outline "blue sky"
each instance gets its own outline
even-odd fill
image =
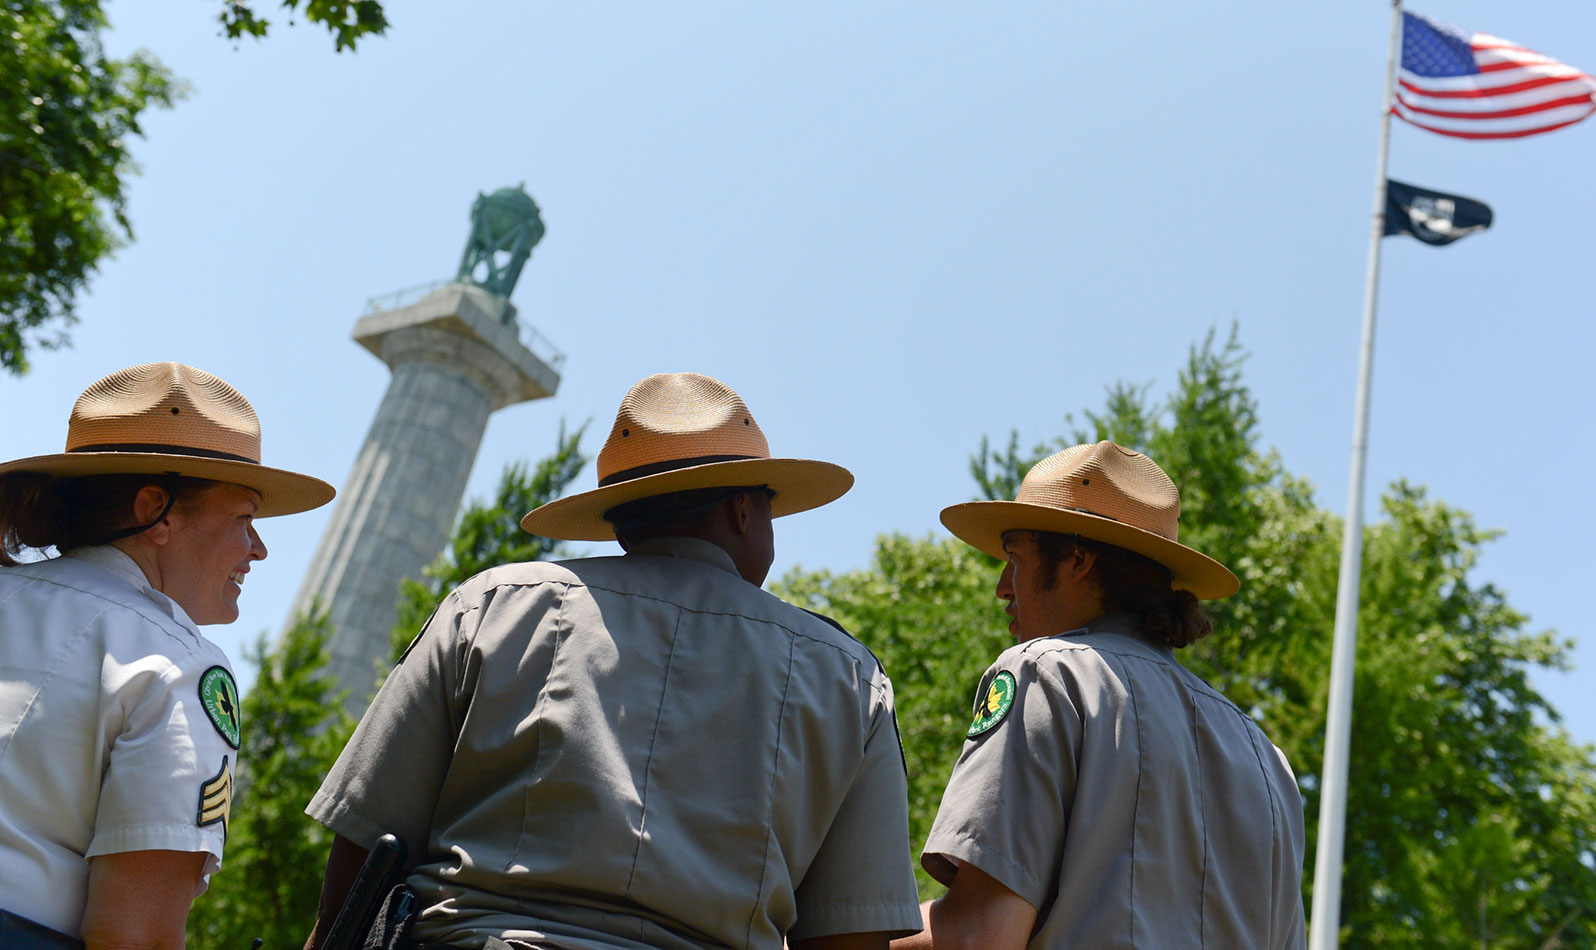
[[[916,3],[698,4],[390,3],[391,35],[337,56],[325,31],[279,23],[266,43],[219,38],[209,4],[111,2],[111,52],[148,47],[195,87],[187,101],[147,118],[128,208],[137,236],[92,282],[70,349],[37,354],[31,376],[0,379],[5,458],[58,450],[71,401],[90,380],[132,363],[176,358],[228,378],[252,400],[264,421],[266,462],[343,482],[387,383],[387,369],[348,338],[369,297],[453,275],[476,192],[525,182],[549,225],[514,296],[523,318],[569,355],[558,395],[497,413],[484,438],[470,493],[486,494],[507,461],[544,455],[560,422],[594,419],[594,452],[626,387],[646,373],[692,369],[720,377],[743,393],[779,454],[828,458],[853,468],[859,484],[842,502],[780,523],[776,569],[862,567],[879,532],[938,533],[937,511],[973,494],[966,461],[984,434],[1049,440],[1118,379],[1168,388],[1191,343],[1238,322],[1266,442],[1338,512],[1345,508],[1359,325],[1389,8],[1384,4]],[[1405,477],[1503,532],[1477,568],[1539,627],[1581,639],[1577,673],[1536,678],[1579,739],[1596,742],[1595,651],[1585,601],[1593,573],[1579,552],[1596,529],[1584,484],[1592,469],[1590,236],[1596,120],[1525,142],[1459,142],[1397,124],[1392,133],[1391,176],[1489,201],[1497,225],[1442,250],[1395,238],[1386,240],[1369,462],[1370,516],[1380,487]],[[1448,0],[1418,12],[1514,40],[1588,70],[1596,68],[1596,6]],[[249,576],[239,623],[208,630],[240,664],[243,642],[280,627],[330,509],[261,524],[272,555]]]

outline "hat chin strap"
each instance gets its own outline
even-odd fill
[[[161,512],[150,522],[114,531],[97,543],[106,544],[140,534],[161,523],[173,508],[178,497],[181,475],[176,472],[167,472],[167,479],[163,488],[167,491],[168,498]]]

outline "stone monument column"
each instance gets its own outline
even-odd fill
[[[331,516],[294,603],[289,624],[318,599],[328,611],[332,629],[329,670],[356,711],[363,707],[376,680],[375,661],[387,659],[402,578],[417,578],[446,546],[489,415],[501,407],[552,395],[560,382],[558,373],[519,341],[514,325],[502,323],[497,314],[508,303],[472,285],[453,283],[412,305],[368,315],[355,324],[354,338],[392,368],[392,379]]]
[[[348,707],[358,716],[375,686],[379,661],[387,661],[403,578],[419,578],[446,546],[490,413],[508,405],[553,395],[559,383],[558,356],[547,363],[523,343],[509,297],[520,270],[545,230],[536,205],[522,189],[505,189],[479,196],[472,209],[472,229],[456,279],[412,302],[374,308],[355,325],[352,337],[391,368],[390,384],[327,524],[286,622],[290,625],[319,601],[331,621],[329,672],[348,694]]]

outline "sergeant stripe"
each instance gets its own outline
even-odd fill
[[[201,785],[198,806],[197,825],[201,827],[216,823],[221,823],[225,841],[230,813],[232,788],[231,775],[228,766],[228,757],[224,754],[219,772]]]

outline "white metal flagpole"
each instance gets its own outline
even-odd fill
[[[1335,950],[1339,945],[1340,909],[1344,846],[1346,799],[1363,532],[1363,502],[1369,408],[1382,237],[1384,233],[1390,117],[1397,52],[1402,32],[1402,0],[1392,0],[1392,22],[1381,115],[1381,126],[1364,304],[1360,365],[1355,406],[1349,489],[1338,584],[1324,758],[1321,773],[1321,799],[1309,940],[1310,950]]]

